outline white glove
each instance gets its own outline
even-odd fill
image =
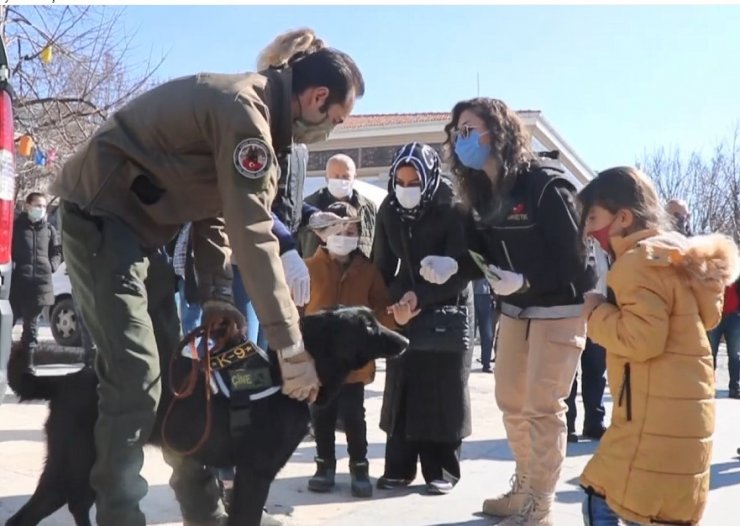
[[[304,262],[296,250],[289,250],[282,255],[281,259],[287,283],[291,293],[294,303],[299,307],[306,305],[310,300],[310,278],[308,269]]]
[[[444,284],[454,275],[458,272],[458,263],[454,258],[443,256],[427,256],[421,260],[421,264],[420,275],[427,281],[434,284]]]
[[[289,349],[282,351],[278,351],[278,359],[283,381],[282,392],[286,395],[300,401],[306,400],[310,403],[314,402],[317,396],[321,384],[318,378],[313,358],[306,352],[302,341],[298,344]]]
[[[503,270],[494,265],[489,265],[488,268],[491,273],[495,274],[499,278],[496,280],[488,280],[494,293],[499,296],[508,296],[521,290],[525,285],[525,279],[523,275],[514,272]]]

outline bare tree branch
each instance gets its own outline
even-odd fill
[[[710,156],[706,158],[696,151],[686,157],[677,149],[669,154],[662,148],[650,153],[645,153],[638,165],[652,177],[662,198],[666,200],[674,198],[685,199],[691,211],[694,232],[721,232],[731,236],[740,244],[740,120],[730,137],[716,146]]]
[[[15,123],[16,139],[25,134],[29,134],[42,152],[56,151],[56,162],[46,166],[39,166],[31,159],[17,156],[18,195],[23,196],[31,190],[44,190],[56,170],[112,113],[153,83],[155,74],[165,58],[145,61],[141,64],[130,64],[130,50],[136,34],[124,33],[121,21],[123,10],[99,6],[6,6],[0,7],[0,34],[5,41],[11,67],[15,94]],[[54,59],[48,64],[41,60],[43,50],[51,45]]]

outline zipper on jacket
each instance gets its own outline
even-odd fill
[[[514,271],[515,271],[508,249],[504,240],[501,240],[501,242],[504,252],[507,261],[509,265],[509,270]]]
[[[36,284],[36,267],[38,259],[37,254],[37,238],[38,230],[32,224],[32,236],[33,240],[32,247],[32,266],[31,264],[32,270],[32,283]]]
[[[631,386],[631,368],[629,363],[624,364],[624,371],[623,382],[619,397],[618,405],[621,407],[624,401],[626,407],[627,421],[632,421],[632,409]]]

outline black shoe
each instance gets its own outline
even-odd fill
[[[393,489],[406,487],[410,485],[413,481],[413,479],[398,479],[390,478],[383,476],[378,479],[377,484],[377,489]]]
[[[567,442],[570,443],[578,443],[579,439],[578,435],[574,432],[568,432],[567,435]]]
[[[351,492],[354,497],[363,498],[367,498],[372,497],[373,489],[369,476],[369,465],[367,460],[356,462],[350,462],[351,486]]]
[[[736,390],[730,390],[729,393],[729,398],[732,399],[736,399],[740,400],[740,391]]]
[[[450,493],[454,487],[453,483],[443,480],[435,480],[426,484],[426,490],[428,494],[433,495],[444,495]]]
[[[328,461],[318,458],[316,458],[317,469],[315,475],[308,481],[308,490],[315,492],[323,493],[331,491],[335,484],[335,475],[336,463],[334,460]]]
[[[603,436],[607,428],[602,424],[596,427],[584,427],[583,433],[583,437],[595,440],[600,440]]]
[[[489,367],[483,367],[481,371],[481,372],[486,373],[493,373],[492,369]]]

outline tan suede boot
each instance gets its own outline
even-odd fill
[[[510,481],[511,489],[504,494],[494,498],[486,499],[483,503],[482,510],[484,514],[499,517],[508,517],[516,515],[520,513],[528,501],[529,492],[527,476],[515,474]]]
[[[551,510],[554,495],[550,493],[546,494],[542,493],[529,492],[526,502],[523,508],[519,514],[511,516],[498,524],[498,526],[555,526],[554,518],[552,517]]]

